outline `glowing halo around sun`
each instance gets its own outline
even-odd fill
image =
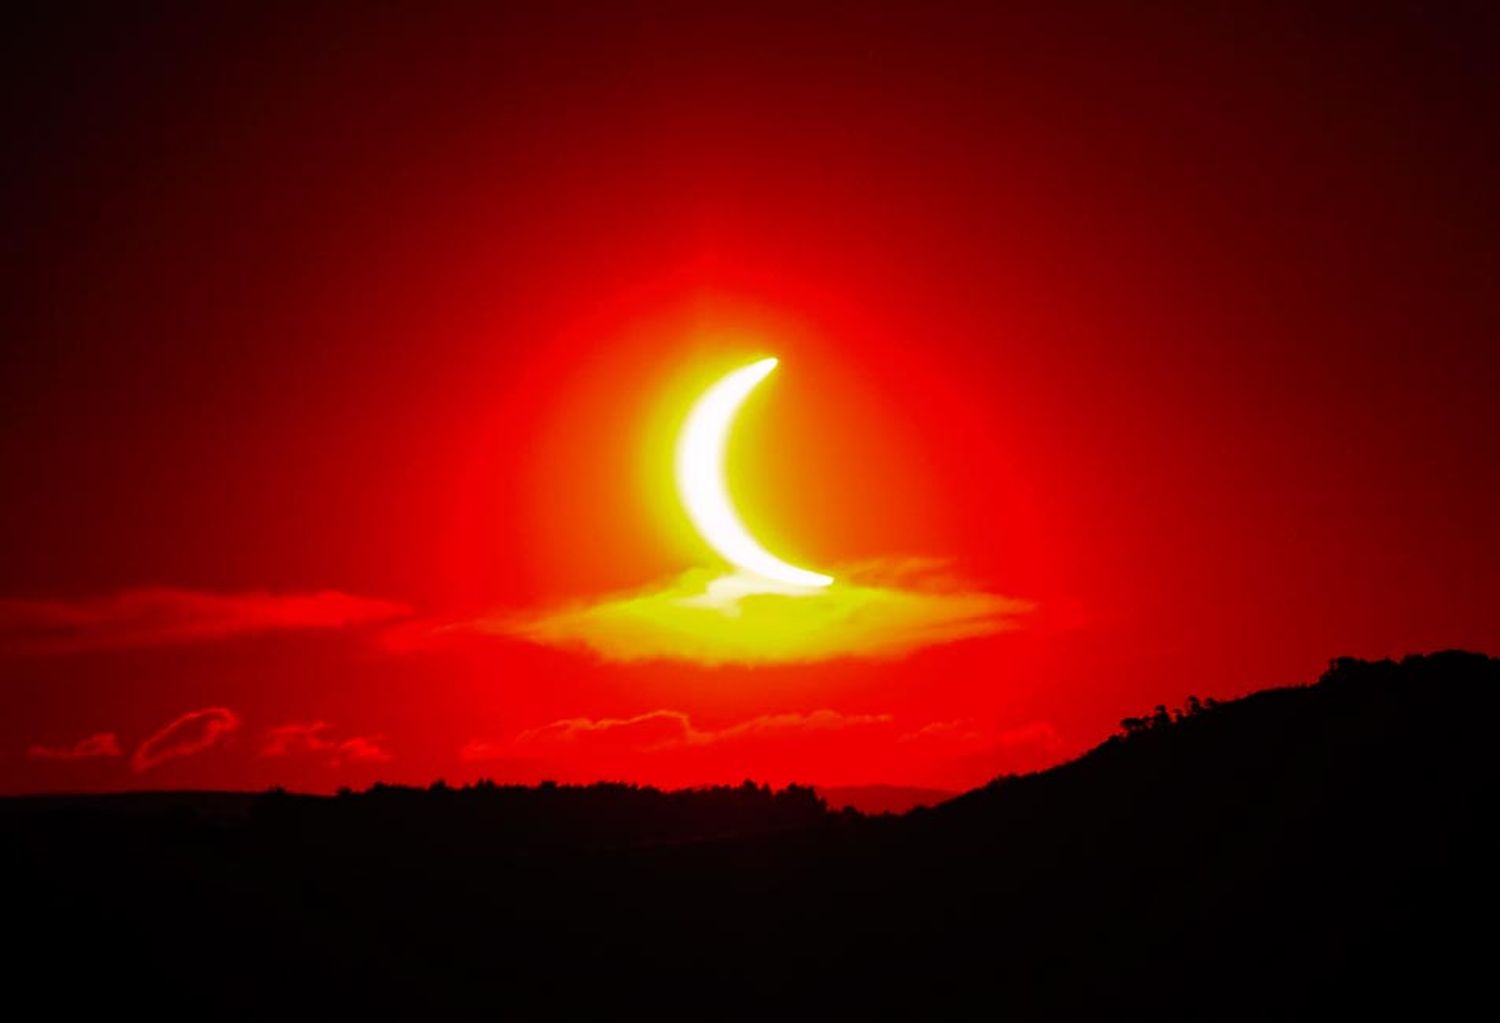
[[[793,566],[766,550],[751,534],[736,513],[727,488],[725,467],[728,436],[736,413],[751,391],[777,366],[777,358],[767,358],[729,373],[704,392],[690,411],[678,439],[675,468],[678,491],[691,522],[710,547],[733,566],[753,576],[787,586],[805,588],[825,587],[833,582],[833,577]]]
[[[696,532],[730,567],[695,566],[675,577],[636,590],[611,593],[548,608],[491,614],[450,628],[511,637],[546,646],[583,651],[606,662],[680,661],[705,666],[815,663],[850,658],[885,660],[902,657],[918,649],[1010,631],[1033,606],[1029,601],[976,589],[954,574],[946,559],[895,555],[842,564],[838,578],[797,567],[773,555],[754,538],[737,513],[726,482],[727,445],[736,416],[750,394],[778,365],[776,358],[765,358],[727,373],[705,390],[691,407],[676,438],[675,471],[678,495]]]

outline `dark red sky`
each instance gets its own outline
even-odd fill
[[[1450,646],[1500,650],[1500,522],[1496,35],[1481,5],[1264,5],[1233,15],[1194,5],[764,5],[598,5],[170,5],[6,12],[0,557],[0,789],[364,784],[373,781],[622,777],[671,784],[743,779],[962,786],[1073,754],[1153,704],[1311,679],[1331,655],[1383,656]],[[746,417],[737,474],[747,512],[777,549],[812,567],[930,556],[974,587],[1032,603],[1010,630],[883,659],[719,667],[670,660],[623,664],[461,627],[654,585],[707,560],[684,536],[664,470],[689,379],[770,352],[783,358],[774,386]]]

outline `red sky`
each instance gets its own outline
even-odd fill
[[[197,786],[327,788],[390,782],[620,778],[671,785],[742,780],[967,786],[1074,754],[1154,704],[1312,679],[1333,655],[1383,656],[1448,647],[1500,650],[1497,292],[1495,37],[1478,8],[1271,5],[1232,17],[1184,5],[1046,6],[1045,14],[943,5],[535,5],[393,7],[258,5],[7,14],[0,469],[0,790]],[[701,381],[768,353],[783,363],[739,421],[732,463],[741,507],[773,550],[814,569],[938,558],[954,585],[1027,602],[1002,631],[877,659],[713,666],[672,659],[622,663],[475,627],[650,588],[713,561],[686,529],[670,486],[671,433]]]

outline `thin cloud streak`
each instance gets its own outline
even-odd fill
[[[388,621],[411,614],[407,605],[330,590],[282,594],[260,591],[226,594],[166,587],[149,587],[124,591],[110,596],[72,600],[0,599],[0,650],[27,653],[64,653],[206,642],[238,636],[290,631],[330,630]]]
[[[51,746],[39,743],[33,744],[27,750],[27,758],[35,760],[58,761],[74,761],[90,759],[118,757],[123,755],[116,734],[112,732],[100,732],[82,739],[70,746]]]
[[[523,731],[515,737],[514,746],[523,748],[541,745],[586,743],[651,752],[676,748],[703,747],[733,742],[832,732],[874,725],[889,725],[892,720],[890,715],[846,715],[830,710],[819,710],[809,714],[791,713],[764,715],[720,729],[699,729],[686,713],[670,710],[657,710],[624,719],[569,718]]]
[[[1037,719],[1011,723],[966,719],[913,722],[889,713],[841,713],[830,709],[766,714],[722,725],[704,725],[682,710],[663,708],[622,717],[566,717],[521,730],[508,737],[473,738],[458,750],[460,760],[514,777],[542,778],[645,777],[669,779],[668,784],[697,783],[734,777],[751,761],[788,780],[825,774],[841,761],[895,765],[934,788],[963,789],[999,776],[1038,770],[1060,761],[1073,747],[1049,721]],[[837,784],[868,784],[853,773]]]

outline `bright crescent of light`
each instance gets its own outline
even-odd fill
[[[789,565],[762,547],[740,520],[729,497],[725,475],[727,440],[736,412],[753,389],[776,367],[778,359],[768,358],[731,372],[708,389],[692,408],[679,436],[676,454],[676,482],[690,520],[708,544],[727,561],[746,572],[775,582],[798,587],[820,587],[830,585],[832,577]]]

